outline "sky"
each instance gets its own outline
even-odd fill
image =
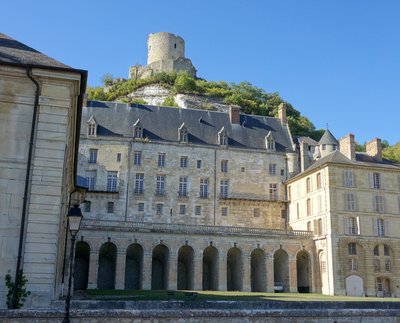
[[[74,68],[89,70],[88,86],[100,86],[102,75],[109,73],[116,77],[128,77],[129,66],[137,64],[145,65],[147,61],[147,37],[149,33],[164,31],[179,35],[186,41],[185,56],[190,59],[196,68],[198,76],[207,80],[234,82],[247,81],[269,93],[278,92],[285,101],[289,102],[312,122],[318,130],[328,128],[338,138],[353,132],[357,142],[363,143],[377,137],[387,141],[392,145],[400,140],[399,122],[400,118],[400,1],[394,0],[180,0],[117,0],[111,1],[95,0],[12,0],[1,4],[0,32],[5,34],[29,46]]]

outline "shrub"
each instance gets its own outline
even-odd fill
[[[13,304],[13,297],[14,283],[9,270],[5,278],[6,282],[6,286],[8,290],[7,297],[7,307],[10,309],[16,308],[17,309],[22,307],[23,306],[23,302],[25,302],[27,296],[31,294],[31,292],[26,290],[25,286],[27,282],[28,281],[23,273],[23,270],[21,269],[18,274],[17,277],[16,298],[16,302],[17,303]]]

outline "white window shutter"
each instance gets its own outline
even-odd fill
[[[313,220],[313,230],[315,235],[319,235],[318,228],[318,222],[317,220]]]
[[[374,188],[373,177],[373,173],[369,173],[370,184],[370,188]]]
[[[359,235],[361,234],[360,221],[360,217],[358,216],[356,217],[357,229],[357,234]]]
[[[373,230],[373,234],[376,236],[378,236],[378,228],[376,223],[376,219],[374,217],[372,220]]]
[[[324,218],[326,217],[322,218],[322,232],[319,234],[325,234],[327,233],[327,229],[326,227],[327,223],[326,222],[326,218]]]
[[[351,186],[356,187],[356,173],[357,172],[353,171],[352,172],[353,185]]]
[[[389,222],[388,220],[384,220],[385,235],[386,236],[390,235],[389,234]]]

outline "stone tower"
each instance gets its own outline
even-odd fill
[[[185,43],[182,37],[167,32],[149,33],[147,44],[148,52],[147,66],[130,66],[129,78],[137,79],[138,78],[145,78],[161,72],[175,72],[186,71],[191,77],[196,77],[196,70],[190,59],[185,58]]]

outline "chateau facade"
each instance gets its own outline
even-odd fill
[[[86,178],[89,188],[86,199],[81,241],[77,244],[75,288],[121,288],[274,291],[274,282],[282,283],[285,291],[317,291],[313,246],[310,231],[287,231],[285,180],[297,171],[297,158],[287,123],[284,104],[280,108],[280,119],[239,114],[239,107],[231,107],[229,113],[89,101],[83,113],[79,163],[79,176]]]

